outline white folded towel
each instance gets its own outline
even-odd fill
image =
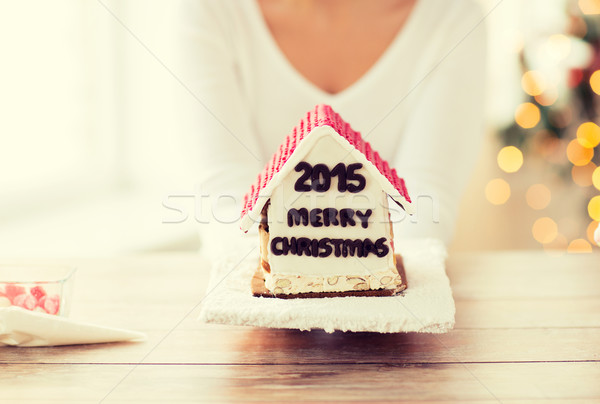
[[[54,315],[29,311],[19,307],[12,306],[0,309],[0,345],[6,345],[26,347],[83,344],[101,343],[123,341],[140,341],[146,339],[146,335],[138,332],[95,325],[74,320]]]
[[[403,256],[408,284],[408,288],[401,295],[393,297],[349,297],[298,299],[261,298],[252,296],[250,289],[250,280],[258,264],[258,248],[244,258],[248,251],[241,250],[217,262],[212,268],[210,282],[199,318],[208,323],[214,323],[307,330],[322,329],[329,333],[336,330],[349,331],[369,331],[385,333],[402,332],[445,333],[454,327],[455,306],[445,269],[446,249],[441,241],[432,239],[400,240],[394,242],[397,250]]]

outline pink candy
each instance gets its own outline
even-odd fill
[[[13,301],[16,296],[21,294],[26,293],[25,287],[18,285],[10,284],[6,284],[4,289],[4,293],[7,298],[12,301]]]
[[[34,310],[37,305],[38,304],[37,299],[33,296],[29,294],[22,294],[15,296],[15,297],[12,302],[14,306],[18,306],[24,308],[28,310]]]
[[[38,302],[42,297],[46,296],[46,292],[42,286],[35,286],[30,289],[30,294],[34,297],[35,297]]]
[[[60,307],[60,298],[57,294],[47,295],[47,293],[43,287],[38,285],[30,288],[28,293],[24,286],[12,284],[6,284],[3,289],[0,284],[0,297],[10,300],[10,304],[29,310],[34,310],[44,312],[53,315],[58,314]]]
[[[43,296],[38,303],[39,307],[43,308],[48,314],[52,314],[53,315],[58,313],[60,306],[60,300],[58,296],[59,295],[53,295],[51,296]]]

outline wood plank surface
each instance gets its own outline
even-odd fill
[[[152,334],[149,343],[126,343],[65,347],[49,347],[33,349],[4,349],[0,363],[89,363],[121,364],[137,363],[149,353],[143,362],[160,364],[171,363],[194,364],[301,364],[356,363],[408,364],[417,363],[563,361],[579,361],[600,360],[600,328],[512,329],[457,330],[444,335],[407,333],[394,334],[360,333],[338,333],[328,334],[322,331],[305,332],[296,330],[249,328],[230,328],[216,325],[197,330],[174,330],[157,346],[163,335]]]
[[[455,331],[442,335],[418,334],[332,333],[203,324],[196,320],[208,282],[208,262],[196,254],[156,254],[122,258],[40,260],[44,263],[64,263],[78,267],[71,317],[100,324],[145,331],[149,338],[147,342],[36,348],[0,347],[0,402],[101,402],[141,402],[324,401],[388,401],[512,403],[537,402],[572,403],[600,403],[600,254],[550,256],[538,250],[452,255],[447,264],[457,308]]]
[[[467,402],[474,400],[492,401],[544,399],[581,400],[600,397],[600,365],[588,363],[532,363],[510,364],[483,363],[479,364],[395,365],[282,365],[261,366],[249,365],[216,365],[206,366],[184,365],[173,366],[157,365],[136,367],[126,379],[117,384],[133,367],[126,365],[10,365],[11,378],[6,371],[0,374],[0,400],[41,401],[59,398],[68,401],[100,400],[116,385],[106,402],[174,402],[197,401],[208,402],[231,401],[260,401],[279,402],[287,400],[322,401],[439,401],[453,400]]]

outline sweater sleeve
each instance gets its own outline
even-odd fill
[[[180,79],[187,90],[180,105],[187,150],[197,187],[196,219],[200,224],[200,232],[203,249],[213,249],[223,244],[223,239],[240,238],[239,219],[244,193],[262,167],[256,135],[253,130],[245,92],[238,76],[239,67],[232,39],[235,22],[228,19],[225,6],[219,1],[205,0],[199,1],[183,1],[180,17],[179,47]]]
[[[188,90],[185,115],[186,126],[190,134],[193,156],[196,162],[197,177],[206,191],[236,196],[241,195],[261,167],[258,143],[251,124],[246,97],[237,73],[239,67],[235,55],[235,50],[231,40],[234,21],[226,21],[227,16],[216,1],[187,1],[183,3],[183,24],[181,28],[180,45],[182,76],[181,80]]]
[[[412,237],[437,237],[448,243],[453,237],[459,203],[477,159],[484,134],[484,93],[486,61],[486,39],[480,13],[474,12],[451,25],[453,30],[430,68],[420,73],[420,96],[415,102],[394,162],[399,173],[405,178],[408,190],[417,211],[413,216],[396,215],[396,235]]]

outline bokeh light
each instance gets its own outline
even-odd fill
[[[504,171],[508,173],[512,173],[518,171],[521,167],[523,163],[523,154],[517,147],[513,146],[507,146],[502,148],[499,152],[497,156],[497,161],[500,168]]]
[[[600,223],[599,221],[591,221],[587,228],[586,234],[588,239],[591,243],[595,245],[596,243],[594,239],[594,234]]]
[[[585,122],[580,125],[577,130],[577,139],[580,145],[586,148],[593,148],[600,143],[600,127],[592,122]]]
[[[600,14],[600,0],[579,0],[578,3],[579,7],[583,13],[589,15],[596,14]]]
[[[581,239],[576,239],[571,241],[568,246],[567,248],[567,252],[570,253],[590,253],[592,252],[592,248],[590,244],[587,240],[583,239],[579,238]]]
[[[528,94],[532,96],[537,96],[541,94],[545,91],[546,86],[544,77],[540,72],[532,70],[524,73],[521,80],[521,84],[524,91]]]
[[[527,189],[526,196],[527,203],[533,210],[540,210],[546,208],[549,204],[551,200],[551,192],[548,187],[543,184],[534,184]]]
[[[596,189],[600,190],[600,167],[597,167],[594,171],[592,175],[592,183]]]
[[[558,227],[555,221],[548,217],[543,217],[536,220],[532,227],[532,232],[534,239],[540,243],[545,244],[552,242],[557,237],[558,231]]]
[[[531,128],[537,125],[540,120],[540,111],[538,107],[533,103],[527,102],[528,103],[523,103],[518,106],[515,112],[515,120],[518,125],[526,129]]]
[[[558,61],[565,59],[570,54],[571,50],[571,41],[569,37],[565,35],[561,34],[554,34],[549,37],[546,44],[545,48],[549,56]]]
[[[600,95],[600,70],[598,70],[593,73],[592,74],[590,78],[590,85],[592,89],[595,93]]]
[[[488,182],[485,189],[485,193],[487,200],[491,203],[495,205],[501,205],[505,203],[509,198],[511,194],[510,186],[505,180],[500,178],[496,178]]]
[[[577,166],[582,166],[586,165],[590,162],[592,158],[594,153],[593,149],[585,148],[579,143],[577,139],[573,139],[568,145],[566,151],[567,157],[571,163]]]
[[[595,220],[596,221],[600,221],[600,195],[599,195],[592,197],[588,204],[588,213],[591,219]]]
[[[573,182],[582,187],[587,187],[592,185],[592,176],[594,172],[597,167],[593,162],[591,162],[584,166],[573,166],[571,172]]]

